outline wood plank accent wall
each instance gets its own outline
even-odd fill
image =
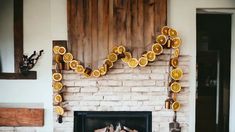
[[[94,68],[101,64],[100,62],[105,59],[107,55],[115,45],[119,45],[121,44],[125,46],[130,50],[131,50],[134,57],[140,57],[141,55],[149,46],[155,39],[155,36],[159,33],[162,26],[166,25],[167,11],[167,0],[67,0],[68,39],[68,47],[76,59],[78,59],[84,62],[85,66],[91,66]]]

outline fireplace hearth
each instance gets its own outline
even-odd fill
[[[74,132],[125,132],[130,132],[128,131],[135,132],[151,132],[152,130],[152,112],[148,111],[120,111],[115,112],[113,111],[75,111],[74,114]]]

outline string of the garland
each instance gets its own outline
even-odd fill
[[[173,109],[174,113],[180,109],[180,103],[176,99],[176,94],[181,91],[181,86],[179,81],[183,75],[182,70],[178,66],[179,48],[181,44],[181,40],[178,36],[177,31],[171,28],[164,26],[161,30],[161,35],[156,36],[156,42],[152,45],[151,50],[144,52],[139,59],[133,58],[131,52],[126,49],[123,45],[115,46],[112,51],[107,57],[104,61],[104,64],[97,69],[92,70],[90,67],[84,67],[81,61],[75,59],[71,53],[67,52],[65,47],[57,46],[53,47],[54,56],[54,60],[56,64],[56,70],[53,74],[53,88],[55,92],[54,99],[55,106],[55,111],[58,116],[58,122],[62,123],[62,117],[64,113],[63,103],[63,98],[62,93],[65,86],[64,86],[62,82],[63,74],[62,76],[63,63],[67,69],[71,69],[78,73],[83,75],[86,77],[100,77],[106,75],[108,71],[112,68],[115,62],[120,59],[130,67],[133,68],[138,67],[136,66],[144,67],[148,65],[148,63],[156,61],[156,56],[163,54],[164,48],[170,49],[169,75],[168,81],[169,85],[167,87],[168,94],[168,98],[165,102],[165,109]],[[175,95],[173,99],[171,95]],[[172,51],[174,48],[173,54],[172,56]],[[172,70],[170,72],[171,66]]]

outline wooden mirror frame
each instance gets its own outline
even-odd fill
[[[29,71],[27,75],[20,73],[20,61],[22,60],[23,52],[23,0],[14,0],[14,28],[13,26],[14,32],[14,57],[15,67],[14,65],[15,72],[13,73],[0,73],[0,79],[36,79],[36,71]]]

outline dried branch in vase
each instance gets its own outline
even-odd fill
[[[20,63],[20,72],[24,74],[27,74],[29,70],[31,70],[36,64],[41,55],[42,55],[43,51],[44,50],[40,50],[38,54],[37,54],[35,50],[32,55],[31,54],[29,58],[27,55],[23,55],[23,58],[21,62]]]

